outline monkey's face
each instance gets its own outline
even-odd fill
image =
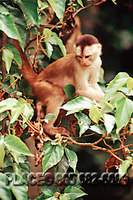
[[[98,58],[96,57],[101,55],[101,45],[99,44],[94,44],[90,46],[86,46],[83,48],[81,48],[81,46],[76,47],[75,50],[76,56],[78,60],[79,61],[81,66],[86,67],[88,67],[96,60],[94,59]]]

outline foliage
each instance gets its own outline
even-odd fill
[[[16,69],[16,64],[20,69],[22,64],[20,56],[18,52],[12,44],[5,44],[2,48],[2,59],[4,62],[7,73],[0,77],[1,84],[0,105],[0,125],[1,129],[0,142],[0,198],[3,200],[13,199],[13,195],[17,199],[27,199],[28,181],[22,174],[30,168],[25,156],[33,156],[20,138],[24,135],[30,134],[35,140],[38,151],[35,157],[36,164],[42,163],[44,173],[53,167],[55,175],[59,173],[65,174],[70,167],[74,172],[75,176],[78,176],[77,165],[78,160],[76,152],[68,148],[71,143],[80,146],[89,146],[96,150],[100,150],[109,153],[109,158],[105,164],[107,173],[110,168],[115,166],[118,170],[120,179],[127,173],[130,166],[133,165],[132,156],[133,158],[132,149],[133,144],[128,142],[133,134],[133,121],[132,117],[133,109],[133,103],[132,99],[133,93],[133,78],[126,73],[122,72],[118,73],[115,78],[111,81],[105,89],[105,97],[101,103],[97,103],[85,97],[81,97],[73,98],[74,88],[71,84],[63,89],[71,100],[60,107],[67,112],[68,117],[71,114],[75,116],[75,122],[66,122],[71,128],[71,137],[56,135],[55,139],[52,139],[43,132],[41,121],[39,125],[35,123],[34,105],[30,95],[30,88],[24,86],[22,78]],[[62,56],[66,55],[65,47],[61,39],[65,31],[70,33],[73,25],[74,16],[81,10],[85,9],[82,0],[70,1],[49,0],[45,1],[37,0],[32,1],[20,0],[5,0],[0,2],[0,29],[8,38],[8,42],[10,42],[9,38],[18,40],[22,48],[26,49],[29,61],[37,72],[49,63],[54,61]],[[59,200],[69,199],[74,200],[87,194],[82,191],[79,183],[75,183],[74,187],[66,184],[62,190],[58,187],[58,179],[54,183],[47,188],[40,186],[43,194],[35,199],[61,199]],[[37,48],[30,46],[31,41],[30,36],[31,32],[34,36],[34,40],[36,40]],[[43,119],[45,122],[54,117],[51,113]],[[87,7],[94,5],[98,5],[104,1],[88,3]],[[95,142],[88,142],[90,136],[94,137]],[[43,55],[38,55],[38,50],[42,50]],[[87,139],[87,143],[82,140],[83,137]],[[59,181],[63,181],[65,177],[61,177]],[[40,30],[40,26],[43,26],[43,30]],[[49,13],[47,15],[47,9],[49,9]],[[55,23],[51,26],[50,22]],[[101,83],[105,82],[101,79]],[[112,162],[112,156],[114,159]]]

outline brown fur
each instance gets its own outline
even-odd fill
[[[97,38],[95,36],[86,34],[84,35],[82,35],[76,42],[76,47],[80,46],[83,52],[84,47],[88,45],[89,46],[94,44],[98,44],[99,42]]]
[[[22,50],[18,42],[14,40],[14,45],[19,52],[22,60],[22,73],[24,77],[31,86],[33,90],[33,93],[37,100],[37,105],[38,119],[40,118],[42,110],[42,106],[46,105],[46,114],[51,113],[55,115],[55,119],[50,119],[48,123],[44,126],[44,130],[50,135],[54,135],[58,133],[65,135],[68,135],[68,131],[61,127],[54,127],[55,120],[56,120],[59,113],[60,108],[66,98],[64,91],[64,87],[69,84],[74,85],[76,89],[76,93],[81,96],[85,96],[93,100],[99,101],[103,98],[103,93],[97,84],[99,76],[99,72],[101,64],[100,56],[96,47],[96,52],[97,56],[90,65],[85,67],[81,66],[79,61],[77,59],[75,53],[71,53],[47,66],[38,76],[31,67],[25,54]],[[87,35],[81,37],[78,41],[81,41],[81,47],[88,37]],[[87,42],[97,44],[98,41],[93,35],[92,40]],[[75,44],[80,45],[79,42]],[[90,39],[90,34],[89,37]]]

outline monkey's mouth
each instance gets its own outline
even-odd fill
[[[92,59],[90,59],[86,61],[81,60],[80,65],[81,63],[81,66],[85,67],[89,67],[92,63]]]
[[[91,62],[87,63],[81,63],[81,66],[84,67],[89,67],[91,63]]]
[[[86,64],[81,64],[82,67],[88,67],[88,65]]]

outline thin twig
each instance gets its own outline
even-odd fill
[[[117,149],[113,149],[113,151],[118,151],[128,147],[133,146],[133,144],[128,144],[130,145],[126,145],[118,148]]]
[[[97,134],[98,133],[90,133],[92,134],[87,134],[82,136],[83,139],[84,138],[89,137]],[[81,137],[74,137],[74,139],[80,139]]]
[[[103,3],[104,2],[106,2],[106,0],[101,0],[100,2],[88,4],[87,6],[81,8],[75,12],[73,16],[75,17],[77,14],[83,10],[88,8],[92,6],[96,6]]]
[[[113,149],[110,145],[106,143],[105,139],[103,139],[104,144],[110,148],[112,151]]]
[[[22,75],[19,77],[8,86],[0,96],[0,98],[1,100],[3,96],[7,91],[10,87],[13,87],[11,86],[15,84],[14,83],[18,81],[20,78],[21,80]]]
[[[5,50],[5,46],[3,46],[0,50],[1,53],[3,50],[4,48]]]
[[[44,54],[48,57],[49,57],[45,50],[44,49],[41,42],[39,42],[40,47]]]
[[[61,138],[66,139],[70,141],[74,144],[80,146],[90,146],[95,150],[99,150],[110,153],[110,154],[118,160],[122,162],[123,160],[114,154],[112,151],[102,147],[97,146],[92,143],[80,143],[76,141],[70,137],[66,137],[64,136]]]
[[[39,135],[44,142],[44,139],[42,135],[38,133],[41,133],[40,132],[40,130],[30,122],[24,114],[21,114],[21,115],[24,119],[30,128],[35,132],[39,134]],[[50,139],[48,135],[46,135],[43,131],[43,135],[48,138]]]

